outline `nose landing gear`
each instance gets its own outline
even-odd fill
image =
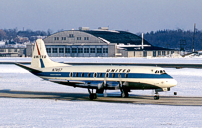
[[[154,100],[159,100],[159,95],[155,95],[154,98]]]
[[[154,100],[159,100],[159,95],[157,90],[155,90],[155,93]]]

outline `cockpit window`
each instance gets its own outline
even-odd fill
[[[157,70],[156,69],[155,74],[166,74],[165,70]]]

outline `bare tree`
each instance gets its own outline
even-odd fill
[[[5,30],[4,32],[1,28],[0,31],[0,40],[2,40],[6,39],[7,36],[6,35]]]

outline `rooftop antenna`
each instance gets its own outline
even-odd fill
[[[196,23],[194,24],[194,28],[193,41],[193,52],[195,52],[194,47],[194,43],[195,33]]]
[[[144,48],[143,45],[143,40],[144,42],[143,36],[143,32],[142,34],[142,50]]]

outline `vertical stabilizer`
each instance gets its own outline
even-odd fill
[[[46,51],[46,48],[43,40],[41,39],[37,39],[35,45],[34,50],[32,55],[32,59],[31,66],[33,68],[37,68],[35,69],[42,68],[52,67],[59,66],[68,66],[70,65],[55,62],[50,59]]]

